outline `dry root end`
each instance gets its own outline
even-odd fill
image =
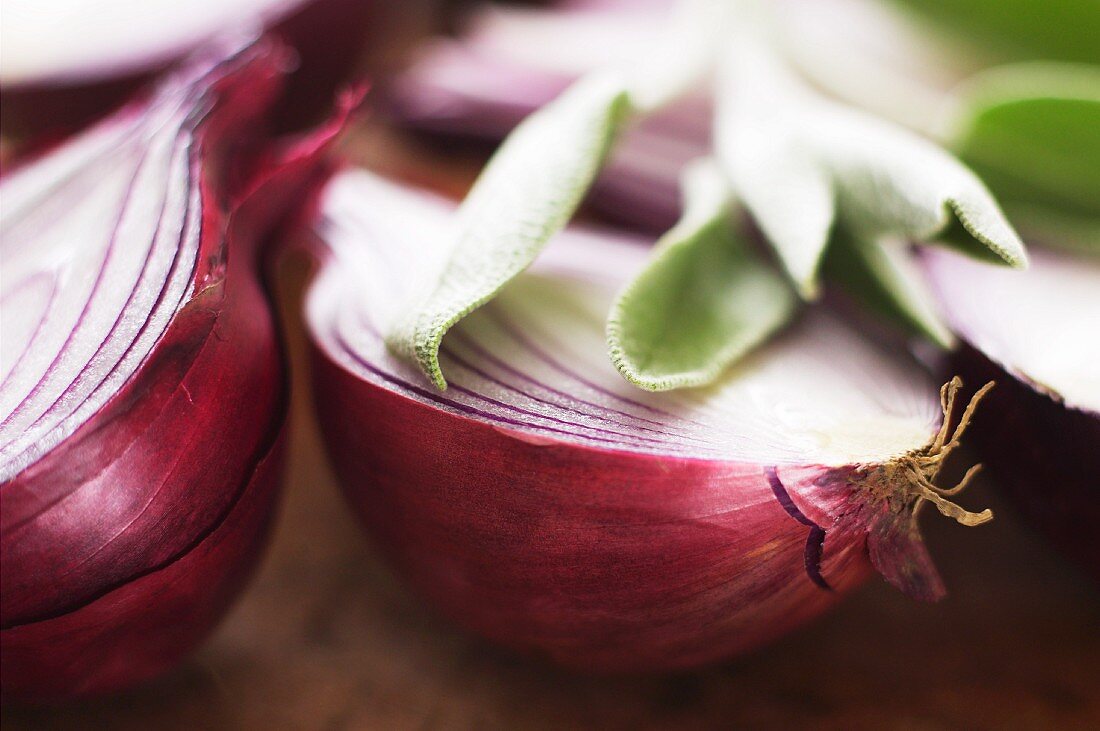
[[[991,381],[976,392],[965,408],[957,426],[951,431],[951,417],[962,381],[957,375],[941,387],[941,404],[943,411],[943,424],[934,438],[923,448],[902,457],[886,467],[885,484],[908,504],[912,498],[917,501],[912,509],[915,516],[925,502],[930,503],[942,514],[968,526],[980,525],[991,520],[994,514],[988,509],[975,513],[967,510],[946,498],[962,492],[982,467],[979,463],[969,468],[958,484],[949,488],[938,487],[934,483],[946,459],[958,447],[978,405],[995,384]]]

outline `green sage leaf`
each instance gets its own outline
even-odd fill
[[[1006,60],[1030,60],[1043,59],[1084,62],[1100,65],[1100,4],[1096,0],[894,0],[946,36],[973,46],[980,46]]]
[[[954,337],[939,315],[930,292],[910,257],[903,242],[877,242],[857,236],[839,226],[830,244],[823,268],[829,282],[836,282],[854,299],[871,311],[903,327],[911,333],[923,336],[945,349],[954,347]]]
[[[501,287],[529,266],[551,236],[569,221],[597,173],[630,107],[623,78],[610,74],[587,77],[520,124],[493,156],[458,211],[456,240],[443,270],[427,294],[420,298],[409,315],[390,329],[386,343],[397,353],[414,361],[441,390],[447,386],[439,365],[438,350],[447,330],[471,311],[493,297]]]
[[[1047,206],[1031,204],[1010,199],[1005,206],[1007,211],[1025,238],[1047,246],[1082,254],[1100,255],[1100,217],[1089,214],[1081,215]]]
[[[659,242],[643,271],[617,296],[608,317],[607,336],[612,361],[626,380],[646,390],[657,391],[709,384],[729,366],[791,319],[798,300],[781,276],[754,256],[734,225],[729,186],[712,160],[694,162],[684,173],[685,214]]]
[[[1035,63],[994,68],[970,80],[960,92],[959,111],[953,124],[954,149],[979,173],[1011,213],[1017,214],[1024,229],[1057,246],[1066,237],[1071,248],[1091,245],[1100,248],[1100,239],[1096,235],[1100,213],[1100,69],[1086,65]]]
[[[901,237],[929,243],[958,223],[971,239],[1010,266],[1026,266],[1026,254],[1021,241],[984,185],[967,167],[933,143],[905,129],[823,98],[792,75],[763,45],[746,36],[732,49],[719,92],[716,131],[717,150],[739,195],[760,225],[802,295],[812,300],[819,292],[818,267],[836,221],[864,238]]]

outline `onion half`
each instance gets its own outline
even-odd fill
[[[3,698],[38,699],[104,692],[137,682],[168,668],[210,631],[253,568],[272,516],[282,460],[282,435],[287,402],[285,372],[274,323],[257,276],[256,241],[317,182],[320,157],[333,129],[245,164],[242,152],[255,146],[259,115],[267,111],[277,92],[287,51],[271,43],[235,39],[206,48],[152,93],[50,153],[6,176],[0,184],[3,270],[0,276],[0,489],[0,649]]]
[[[177,0],[5,0],[1,39],[5,51],[0,62],[0,90],[3,96],[2,124],[6,135],[36,142],[45,135],[54,137],[71,131],[115,108],[151,77],[224,32],[264,26],[295,50],[283,59],[288,71],[295,68],[276,114],[290,126],[316,121],[320,110],[327,109],[335,88],[347,78],[362,52],[370,28],[384,15],[384,4],[361,0]]]
[[[929,481],[953,443],[940,424],[935,388],[914,364],[880,350],[826,312],[815,310],[778,340],[747,359],[713,387],[655,394],[636,390],[620,377],[608,360],[602,324],[610,300],[646,259],[645,241],[574,228],[556,237],[535,266],[448,334],[442,353],[450,387],[439,393],[411,365],[387,352],[382,337],[388,319],[400,313],[415,273],[439,265],[454,205],[353,170],[334,178],[322,195],[319,218],[312,231],[322,264],[305,303],[314,350],[314,386],[325,440],[349,499],[377,543],[418,591],[464,625],[507,646],[593,671],[640,671],[690,667],[758,647],[826,610],[866,578],[872,565],[894,584],[921,599],[936,599],[944,589],[919,536],[915,515],[924,499],[966,524],[986,520],[946,501]]]
[[[1078,560],[1092,575],[1100,578],[1100,543],[1092,532],[1100,517],[1100,345],[1100,261],[1035,248],[1031,266],[1025,274],[1002,271],[945,251],[927,251],[924,260],[949,322],[963,342],[951,358],[951,368],[971,379],[995,379],[999,384],[975,419],[973,436],[982,457],[1028,518],[1068,555]]]

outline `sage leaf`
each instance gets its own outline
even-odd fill
[[[835,232],[823,265],[826,277],[840,286],[854,299],[869,310],[903,327],[911,333],[923,336],[946,350],[954,347],[955,339],[939,315],[932,295],[902,241],[873,241],[854,234],[840,226]]]
[[[416,302],[412,311],[389,331],[386,344],[397,353],[414,361],[440,390],[447,386],[439,365],[438,350],[447,330],[471,311],[493,297],[501,287],[529,266],[551,236],[568,222],[597,173],[630,107],[622,76],[602,74],[583,79],[519,125],[492,157],[457,212],[455,241],[445,267],[432,288]]]
[[[1014,200],[1010,200],[1004,205],[1020,230],[1026,238],[1049,247],[1053,247],[1081,254],[1100,255],[1100,217],[1088,214],[1077,214],[1053,207]]]
[[[646,390],[657,391],[709,384],[728,367],[788,321],[796,308],[797,298],[781,276],[755,257],[734,224],[729,186],[713,161],[704,159],[688,166],[683,179],[685,210],[682,218],[658,243],[643,271],[620,292],[608,314],[607,337],[612,362],[626,380]]]
[[[1100,64],[1100,5],[1094,0],[893,0],[899,5],[912,12],[914,16],[935,28],[939,35],[947,36],[971,46],[980,46],[1007,61],[1046,59]]]
[[[715,136],[718,154],[738,193],[768,238],[800,293],[809,300],[819,294],[818,269],[835,222],[867,238],[899,237],[931,242],[958,222],[969,237],[1009,266],[1026,266],[1026,255],[1021,241],[984,185],[969,169],[933,143],[905,129],[825,99],[802,83],[756,37],[745,35],[730,49],[719,86]]]
[[[738,196],[752,213],[767,237],[774,245],[781,262],[804,298],[815,299],[819,292],[817,270],[826,246],[835,215],[833,182],[800,139],[802,135],[800,115],[806,102],[797,83],[755,36],[743,33],[730,50],[717,97],[715,128],[716,152],[731,178]]]
[[[1023,228],[1030,233],[1048,228],[1051,232],[1038,234],[1045,243],[1059,245],[1068,234],[1070,246],[1080,246],[1087,238],[1100,249],[1100,239],[1095,234],[1100,216],[1100,68],[1076,64],[1030,63],[995,68],[982,73],[967,82],[960,93],[951,135],[956,152],[978,171],[1010,212],[1018,216]]]

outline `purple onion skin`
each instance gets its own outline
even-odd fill
[[[271,523],[282,471],[287,382],[280,341],[257,271],[256,245],[280,217],[300,204],[323,172],[322,154],[346,116],[292,147],[266,156],[247,180],[232,188],[222,186],[231,161],[225,152],[269,105],[278,83],[283,51],[263,41],[242,55],[248,60],[231,73],[206,79],[217,91],[215,108],[196,131],[192,166],[202,191],[203,217],[195,291],[137,371],[106,405],[67,439],[0,487],[0,559],[0,691],[4,700],[42,701],[105,693],[138,683],[169,669],[210,633],[255,567]]]
[[[951,359],[951,368],[971,384],[994,380],[997,384],[976,414],[969,437],[977,445],[982,462],[995,474],[995,482],[1010,496],[1018,510],[1060,550],[1100,581],[1100,543],[1094,532],[1100,523],[1100,413],[1071,407],[1009,371],[964,341]]]
[[[850,506],[851,492],[841,470],[813,466],[779,468],[776,473],[796,512],[813,524],[830,526],[820,559],[812,556],[812,528],[795,518],[776,496],[766,466],[624,453],[539,439],[439,410],[363,381],[342,367],[315,341],[313,356],[314,389],[325,441],[347,497],[374,541],[418,593],[465,627],[517,651],[596,673],[654,672],[689,668],[741,654],[771,641],[826,611],[870,575],[866,527],[857,521],[835,521]],[[724,513],[719,507],[733,496],[745,507]]]

